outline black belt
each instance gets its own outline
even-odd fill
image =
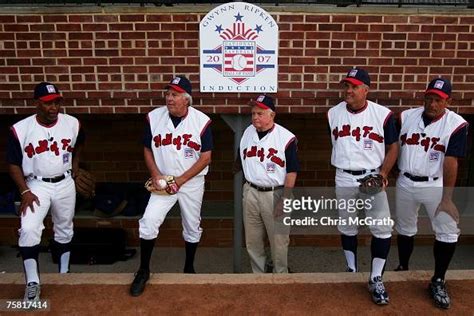
[[[261,192],[266,192],[273,191],[277,189],[280,189],[284,187],[282,184],[282,186],[268,187],[261,187],[252,183],[247,181],[248,184],[252,187]]]
[[[70,174],[71,172],[71,170],[68,170],[67,172],[59,176],[58,176],[51,178],[46,178],[38,176],[33,176],[34,179],[37,179],[45,182],[52,183],[56,183],[61,181],[65,179],[67,174]]]
[[[409,174],[411,173],[405,172],[403,175],[415,182],[426,182],[432,180],[434,181],[438,179],[438,177],[431,178],[426,176],[416,176]]]
[[[344,172],[357,176],[363,175],[370,172],[375,172],[376,170],[377,169],[365,170],[347,170],[343,169],[343,173]]]

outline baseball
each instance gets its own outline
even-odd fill
[[[245,57],[244,56],[239,54],[240,55],[237,55],[233,56],[232,61],[232,65],[234,68],[235,69],[239,71],[244,69],[247,65],[247,61]]]
[[[166,188],[167,184],[167,183],[164,179],[160,179],[158,182],[160,189],[162,189]]]

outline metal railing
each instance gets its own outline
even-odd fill
[[[302,5],[323,4],[341,6],[358,5],[356,6],[367,5],[395,5],[399,7],[406,6],[426,5],[439,6],[466,6],[469,8],[474,8],[474,0],[275,0],[271,1],[267,0],[259,1],[246,1],[255,4],[272,4],[277,5],[298,4]],[[209,1],[179,0],[175,1],[169,0],[118,0],[56,0],[0,0],[0,5],[16,6],[35,5],[61,6],[72,5],[121,5],[158,6],[171,6],[183,4],[211,4],[232,2],[230,0],[218,1]]]

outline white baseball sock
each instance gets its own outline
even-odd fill
[[[30,259],[23,260],[26,277],[26,282],[27,284],[33,282],[40,283],[39,278],[37,261],[34,259],[30,258]]]
[[[386,259],[378,258],[377,257],[372,259],[372,269],[370,278],[372,281],[375,277],[379,276],[382,276],[383,269],[386,261]]]
[[[69,271],[69,267],[70,253],[69,251],[64,253],[63,253],[60,258],[60,269],[59,273],[68,273]]]

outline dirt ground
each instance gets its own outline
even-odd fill
[[[448,281],[448,289],[452,299],[451,309],[447,311],[436,308],[428,296],[427,283],[422,281],[404,282],[387,282],[386,287],[390,295],[390,305],[378,306],[372,303],[365,283],[311,284],[245,284],[227,285],[223,284],[205,285],[200,284],[190,285],[171,285],[149,284],[142,296],[135,298],[128,295],[128,285],[59,285],[47,284],[42,286],[41,299],[48,299],[51,309],[48,314],[55,315],[182,315],[235,315],[240,314],[281,315],[369,315],[373,314],[386,315],[474,315],[474,302],[472,295],[474,280]],[[23,285],[9,285],[3,284],[0,288],[0,299],[22,298],[24,290]],[[39,313],[28,312],[24,315],[30,315]]]

